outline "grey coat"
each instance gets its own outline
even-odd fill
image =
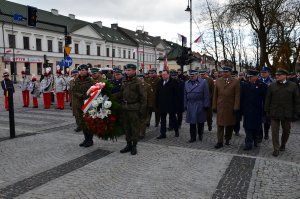
[[[209,94],[209,90],[207,80],[203,79],[200,78],[196,80],[194,84],[190,80],[185,83],[184,100],[185,107],[187,111],[186,116],[186,122],[189,123],[193,124],[200,123],[204,123],[206,120],[206,112],[204,109],[209,107],[210,105]]]

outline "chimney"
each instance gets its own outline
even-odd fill
[[[101,28],[102,28],[102,21],[97,21],[93,23],[97,25]]]
[[[117,30],[118,26],[118,24],[116,23],[112,24],[111,23],[111,28],[115,30]]]
[[[75,15],[73,14],[69,14],[69,18],[74,20],[75,19]]]
[[[51,13],[54,15],[58,16],[58,10],[56,9],[51,9]]]

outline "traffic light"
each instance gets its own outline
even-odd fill
[[[65,45],[67,45],[72,44],[72,39],[70,35],[66,35],[65,38]]]
[[[28,26],[35,27],[36,27],[37,21],[37,8],[29,6],[27,7],[28,9],[27,22]]]

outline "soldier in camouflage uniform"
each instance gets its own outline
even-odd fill
[[[89,147],[93,145],[93,134],[90,133],[86,127],[84,123],[83,116],[83,112],[81,109],[82,105],[83,107],[84,101],[89,97],[85,94],[89,88],[94,85],[94,80],[88,76],[88,66],[84,64],[83,64],[78,67],[79,73],[79,74],[74,81],[74,85],[72,87],[72,101],[73,113],[76,119],[80,124],[83,131],[84,137],[84,141],[78,146],[85,147]]]
[[[136,76],[136,65],[132,64],[127,64],[125,69],[126,75],[126,79],[125,77],[122,84],[121,91],[117,95],[121,101],[122,109],[122,119],[124,131],[125,131],[127,144],[125,148],[120,151],[120,153],[124,153],[131,152],[132,156],[137,154],[137,150],[136,146],[139,138],[139,119],[142,115],[146,108],[147,103],[146,94],[141,81]]]

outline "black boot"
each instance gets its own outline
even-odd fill
[[[179,137],[179,131],[177,131],[179,130],[175,131],[175,137]]]
[[[132,143],[131,142],[127,142],[127,145],[125,146],[126,147],[121,150],[120,149],[120,153],[126,153],[131,151],[132,147]]]
[[[82,130],[81,127],[77,126],[74,130],[76,132],[80,132]]]
[[[133,142],[133,144],[131,150],[131,155],[136,155],[137,153],[137,147],[136,149],[137,142]]]
[[[87,131],[85,133],[86,143],[82,146],[86,147],[89,147],[93,145],[93,134]]]
[[[84,136],[84,141],[78,145],[81,147],[84,147],[88,140],[88,136],[86,132],[85,131],[83,132]]]
[[[218,149],[222,147],[223,147],[223,143],[217,143],[215,146],[216,149]]]

